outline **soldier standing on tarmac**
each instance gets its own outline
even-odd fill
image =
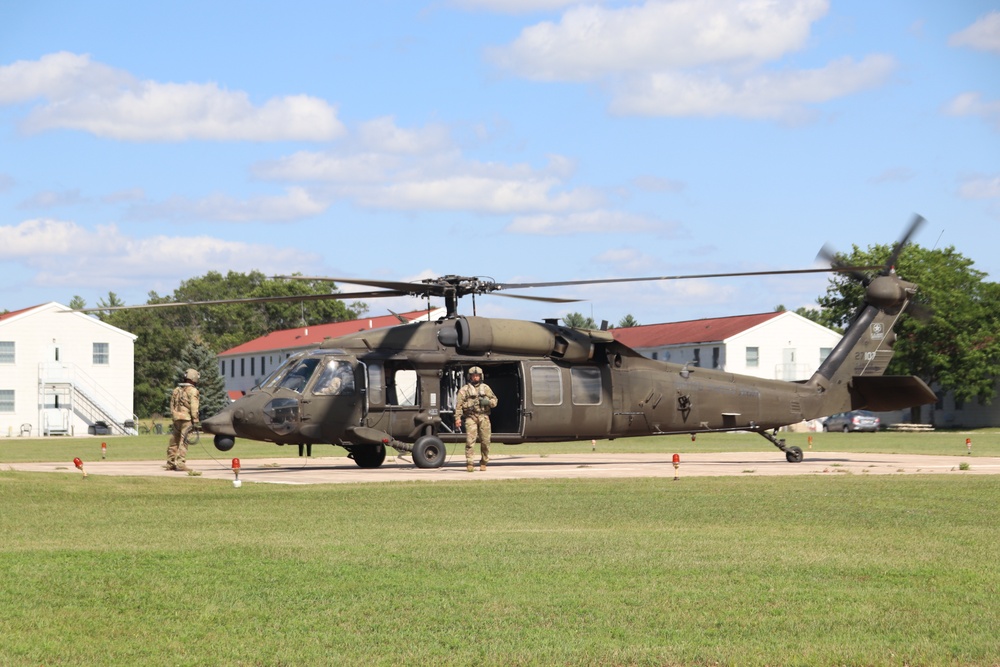
[[[479,439],[481,455],[480,471],[486,470],[489,459],[491,432],[490,411],[497,406],[498,400],[491,388],[482,381],[483,373],[481,367],[475,366],[468,371],[469,381],[458,391],[456,399],[455,420],[456,429],[461,429],[463,416],[466,433],[466,459],[468,472],[474,472],[473,456],[474,452],[474,443]]]
[[[196,386],[200,378],[200,373],[194,369],[187,369],[181,381],[171,394],[170,406],[172,415],[172,430],[167,452],[166,470],[187,471],[186,458],[188,443],[188,437],[192,430],[200,428],[199,411],[199,392]]]

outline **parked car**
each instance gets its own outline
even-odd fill
[[[854,411],[840,413],[829,416],[823,423],[823,431],[841,431],[845,432],[858,431],[867,431],[874,432],[879,429],[881,422],[880,418],[870,411],[864,410],[856,410]]]

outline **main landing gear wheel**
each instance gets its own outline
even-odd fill
[[[787,462],[792,463],[800,463],[803,459],[803,452],[800,447],[795,446],[791,446],[786,449],[785,453]]]
[[[384,444],[379,444],[372,446],[356,446],[351,448],[348,457],[353,459],[360,468],[377,468],[382,465],[386,457],[386,450]]]
[[[446,449],[443,442],[437,437],[433,435],[424,435],[417,439],[413,446],[411,454],[415,465],[419,468],[440,468],[444,463],[446,455]]]

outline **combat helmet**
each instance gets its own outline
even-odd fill
[[[190,368],[185,371],[183,376],[183,380],[192,384],[197,384],[200,378],[200,374],[198,370]]]

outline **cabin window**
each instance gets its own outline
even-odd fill
[[[573,405],[600,405],[602,398],[601,372],[599,368],[592,367],[571,368],[571,394]]]
[[[93,354],[92,356],[94,365],[109,365],[109,343],[101,343],[95,342],[93,345]]]
[[[560,369],[554,366],[532,366],[530,372],[532,395],[532,401],[534,405],[562,405],[562,387]]]
[[[754,368],[759,367],[759,347],[746,347],[746,366],[749,368]]]
[[[386,367],[386,404],[400,406],[414,406],[418,404],[418,379],[416,371],[407,363],[396,368],[393,362],[387,362]]]
[[[312,392],[317,395],[330,395],[351,394],[355,393],[355,387],[353,369],[350,363],[344,360],[331,358],[325,362],[313,388]]]
[[[11,389],[0,390],[0,413],[13,413],[15,410],[15,391]]]
[[[383,404],[383,391],[384,381],[383,366],[379,363],[372,363],[367,366],[368,384],[368,393],[369,401],[376,404]]]
[[[0,363],[5,364],[15,364],[15,341],[0,341]]]

